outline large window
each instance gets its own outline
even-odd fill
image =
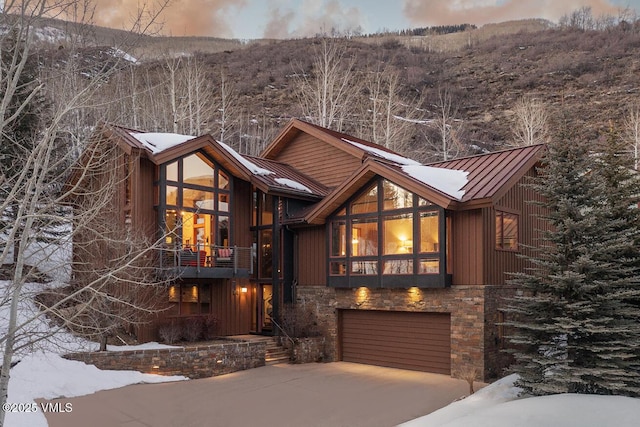
[[[444,252],[445,221],[443,209],[387,180],[378,179],[354,197],[332,217],[329,223],[329,285],[340,287],[373,286],[407,287],[424,285],[437,286],[444,283],[446,256]]]
[[[496,211],[496,249],[518,251],[518,215],[501,211]]]
[[[159,205],[160,214],[164,220],[165,243],[172,248],[194,251],[199,251],[207,260],[211,259],[215,246],[231,246],[230,233],[230,197],[231,192],[229,175],[203,153],[195,153],[161,166],[160,171],[160,180],[157,184],[160,196]]]
[[[208,284],[184,284],[180,285],[173,285],[169,287],[169,314],[174,315],[190,315],[207,314],[211,313],[211,286]]]
[[[256,266],[257,278],[265,282],[273,279],[274,241],[278,236],[274,234],[274,224],[278,219],[281,211],[278,199],[271,195],[266,194],[254,188],[253,197],[252,231],[254,231],[254,247],[256,256]],[[276,266],[277,270],[281,272],[280,266]],[[283,257],[278,257],[280,263]]]

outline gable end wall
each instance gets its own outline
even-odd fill
[[[327,187],[334,187],[340,184],[356,170],[361,164],[361,160],[310,135],[302,133],[294,139],[280,152],[275,160],[288,164],[305,174],[316,180]]]

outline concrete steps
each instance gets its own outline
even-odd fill
[[[285,349],[279,345],[274,337],[268,337],[271,339],[267,342],[266,346],[265,365],[272,365],[282,363],[288,363],[290,360],[290,356],[289,351]]]
[[[271,336],[251,335],[241,335],[236,337],[244,340],[265,342],[266,347],[265,360],[265,365],[272,365],[282,363],[288,363],[290,360],[290,355],[289,351],[280,346],[276,338]]]

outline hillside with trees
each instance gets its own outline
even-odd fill
[[[146,38],[132,50],[141,54],[139,61],[122,63],[97,96],[94,108],[87,108],[85,130],[102,120],[151,131],[167,131],[190,134],[211,133],[243,152],[256,154],[289,118],[294,117],[314,121],[309,98],[323,66],[332,67],[331,84],[340,84],[334,89],[335,105],[341,110],[331,123],[317,122],[385,145],[427,162],[443,158],[442,142],[453,145],[450,156],[493,150],[524,142],[519,128],[536,112],[539,120],[563,114],[580,129],[580,137],[595,141],[612,124],[621,130],[629,128],[631,115],[640,101],[639,55],[640,51],[640,27],[635,20],[613,20],[606,25],[584,24],[584,17],[557,25],[538,20],[506,23],[476,28],[469,26],[433,30],[428,36],[417,36],[408,31],[391,35],[260,41],[245,43],[210,39],[211,49],[206,50],[206,37],[196,43],[176,38],[175,45],[185,49],[179,54],[156,55],[159,39]],[[104,55],[107,48],[85,47],[72,51],[61,48],[45,54],[53,64],[65,62],[65,55],[83,54],[88,64],[97,69],[114,55]],[[435,49],[436,41],[455,36],[466,42]],[[81,78],[91,78],[91,71],[80,70]],[[60,96],[59,90],[49,92],[54,99]],[[423,38],[432,40],[427,46]]]

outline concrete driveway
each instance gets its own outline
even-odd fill
[[[77,398],[56,400],[63,403],[71,402],[74,410],[70,413],[48,414],[47,419],[50,427],[121,426],[132,427],[151,426],[155,427],[252,426],[268,427],[277,426],[392,426],[431,412],[444,406],[469,392],[466,381],[452,379],[448,376],[343,362],[334,363],[293,365],[283,364],[268,366],[211,378],[170,383],[134,385]]]

